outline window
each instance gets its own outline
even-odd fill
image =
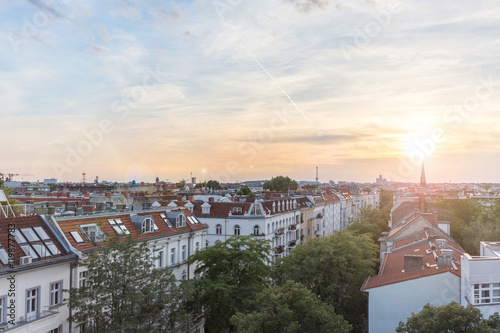
[[[96,223],[92,223],[94,224],[79,225],[79,227],[85,235],[89,241],[94,242],[100,242],[105,240],[106,238],[105,234],[102,231]]]
[[[494,283],[490,284],[474,284],[474,295],[473,304],[481,304],[500,303],[500,283]]]
[[[260,227],[257,225],[255,225],[253,229],[254,236],[255,235],[259,235],[260,233]]]
[[[184,261],[188,258],[185,257],[187,256],[186,245],[183,245],[182,248],[182,261]]]
[[[117,219],[108,219],[108,222],[116,233],[119,235],[125,234],[126,235],[130,235],[130,233],[127,227],[125,226],[120,218],[115,218]]]
[[[5,296],[1,297],[0,298],[0,324],[6,323],[7,319],[6,315],[7,297]]]
[[[87,281],[88,271],[82,271],[84,272],[79,272],[79,287],[85,287],[87,285]]]
[[[163,248],[159,251],[158,252],[158,266],[159,268],[163,267]]]
[[[242,212],[242,208],[240,207],[233,207],[232,212],[232,213],[237,214],[241,214]]]
[[[149,218],[145,218],[142,224],[142,233],[145,233],[152,232],[155,230],[155,226],[153,220]]]
[[[180,214],[177,218],[177,227],[187,226],[186,225],[186,217],[184,215]]]
[[[202,214],[210,214],[210,207],[202,207]]]
[[[173,265],[176,263],[175,256],[176,258],[175,254],[176,250],[175,252],[175,248],[172,248],[171,251],[171,264]]]
[[[240,235],[240,227],[239,225],[235,225],[234,228],[234,235]]]
[[[187,280],[187,274],[185,270],[182,272],[182,278],[181,276],[182,280]]]
[[[77,231],[71,231],[70,233],[73,238],[77,244],[85,243],[83,239]]]
[[[58,305],[62,303],[62,281],[58,281],[60,282],[55,282],[50,284],[50,306],[53,306]]]
[[[195,245],[195,250],[197,253],[200,249],[200,242],[196,242]]]
[[[26,319],[27,321],[31,321],[38,318],[39,314],[39,287],[31,289],[30,289],[26,291]]]
[[[62,327],[61,327],[62,325],[59,327],[51,330],[47,333],[58,333],[62,332]]]
[[[173,227],[170,221],[166,216],[165,214],[161,213],[160,216],[162,218],[169,228],[173,228]]]
[[[217,224],[216,229],[216,234],[220,235],[221,233],[222,235],[222,226],[221,224]]]

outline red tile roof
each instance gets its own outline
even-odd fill
[[[373,277],[366,279],[361,289],[364,291],[374,288],[428,276],[449,272],[460,277],[460,258],[464,251],[457,243],[450,238],[447,241],[447,248],[453,250],[453,261],[457,270],[453,267],[446,267],[437,268],[437,261],[431,250],[434,245],[436,249],[435,252],[437,257],[442,254],[441,249],[437,246],[436,239],[442,237],[431,236],[427,237],[416,243],[414,242],[414,235],[408,237],[413,239],[413,243],[410,238],[407,242],[412,245],[394,250],[390,253],[386,254],[383,261],[378,275]],[[421,255],[423,259],[423,267],[406,271],[404,269],[404,265],[405,255]]]
[[[98,244],[92,244],[83,233],[78,226],[81,225],[96,223],[107,236],[114,237],[116,234],[111,225],[109,224],[108,219],[121,219],[124,225],[129,231],[132,236],[136,236],[140,240],[144,240],[161,236],[186,232],[190,230],[208,229],[203,223],[193,224],[187,218],[185,227],[177,227],[169,228],[159,214],[167,214],[165,209],[136,213],[140,216],[148,215],[152,217],[155,224],[159,230],[153,232],[141,233],[137,228],[132,221],[131,215],[126,213],[110,215],[95,216],[66,219],[56,220],[72,247],[80,251],[87,251],[97,248]],[[69,232],[77,232],[85,242],[78,244]],[[187,217],[192,215],[188,210],[179,208],[170,211],[182,211]]]
[[[54,243],[60,253],[45,257],[36,259],[32,258],[32,262],[39,262],[57,257],[62,257],[68,254],[51,231],[45,224],[40,216],[36,215],[29,215],[31,216],[1,219],[0,220],[0,244],[8,253],[9,248],[13,248],[15,257],[14,264],[18,265],[20,261],[20,258],[27,255],[16,241],[13,232],[10,232],[9,229],[21,229],[35,227],[41,227],[50,239],[46,240]],[[28,242],[31,244],[37,244],[44,243],[47,241],[43,240],[42,241]],[[7,265],[3,265],[0,260],[0,268],[10,267]]]

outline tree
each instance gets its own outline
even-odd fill
[[[289,190],[296,190],[298,187],[297,181],[293,180],[287,176],[286,177],[282,176],[279,176],[275,177],[271,180],[264,183],[263,188],[265,189],[269,189],[270,191],[281,192],[285,192]]]
[[[223,242],[219,242],[196,253],[189,258],[189,263],[199,263],[195,273],[195,279],[187,282],[193,284],[194,293],[190,301],[192,311],[196,313],[202,312],[206,319],[206,332],[228,332],[231,327],[230,318],[238,312],[245,313],[255,309],[256,294],[260,292],[269,285],[270,267],[267,263],[271,252],[271,248],[266,240],[240,236],[234,236]]]
[[[206,182],[202,182],[204,183],[197,183],[195,186],[195,188],[201,188],[206,187]]]
[[[184,179],[180,180],[177,184],[178,189],[179,188],[183,188],[186,184],[186,180]]]
[[[220,183],[216,180],[210,180],[206,183],[206,187],[213,189],[217,189],[217,190],[221,189],[221,187]]]
[[[232,322],[236,328],[236,332],[255,333],[265,332],[268,333],[279,333],[283,332],[292,333],[311,333],[350,332],[351,326],[346,322],[342,316],[336,314],[332,306],[322,302],[303,285],[292,281],[288,281],[282,286],[275,286],[260,293],[257,296],[258,310],[248,314],[239,313],[232,318]]]
[[[239,195],[248,195],[253,197],[255,196],[255,192],[254,194],[247,185],[245,185],[238,190],[236,194]]]
[[[348,230],[356,234],[369,234],[375,244],[383,231],[389,231],[390,229],[388,225],[389,216],[388,216],[387,212],[369,207],[369,208],[362,208],[357,221],[354,223],[348,226]]]
[[[86,285],[79,288],[70,289],[69,305],[73,309],[73,313],[69,320],[77,325],[85,324],[85,332],[177,332],[179,328],[185,329],[191,320],[183,309],[183,297],[170,268],[154,268],[153,262],[156,258],[145,242],[140,242],[130,237],[123,239],[117,237],[90,255],[87,261],[83,264],[88,269]]]
[[[375,274],[375,269],[379,260],[377,254],[377,247],[368,235],[355,235],[348,231],[339,231],[328,237],[309,240],[306,244],[297,247],[293,250],[291,255],[280,260],[275,274],[275,280],[280,284],[284,284],[287,280],[291,280],[302,283],[323,301],[333,306],[337,313],[341,315],[358,330],[362,327],[361,322],[367,311],[367,297],[361,293],[360,289],[365,279]]]
[[[450,304],[436,307],[429,304],[425,305],[419,313],[414,313],[408,318],[406,323],[400,322],[396,330],[397,333],[430,333],[453,332],[488,333],[499,327],[500,319],[497,312],[486,320],[482,317],[481,311],[470,304],[466,308],[455,302],[451,302]]]

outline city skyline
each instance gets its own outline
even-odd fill
[[[425,161],[427,183],[454,182],[500,182],[495,166],[500,158],[498,153],[500,61],[494,56],[500,47],[498,36],[500,8],[491,0],[479,4],[462,1],[403,3],[396,1],[356,1],[348,2],[321,0],[239,1],[117,1],[102,3],[98,1],[31,0],[0,3],[0,29],[4,32],[0,49],[0,97],[3,147],[0,171],[35,175],[27,181],[53,177],[61,181],[80,181],[82,171],[92,178],[120,181],[166,179],[174,182],[191,175],[201,181],[211,179],[226,181],[267,179],[282,174],[298,180],[315,180],[315,166],[319,166],[319,180],[374,182],[379,173],[388,180],[419,183],[421,163]]]

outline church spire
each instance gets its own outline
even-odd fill
[[[420,185],[421,187],[425,187],[427,186],[425,174],[424,163],[422,163],[421,175],[420,180]]]

